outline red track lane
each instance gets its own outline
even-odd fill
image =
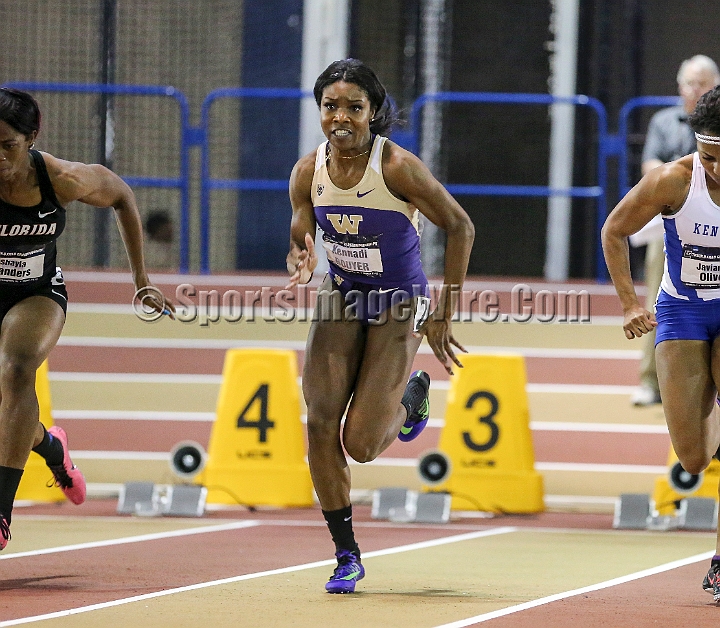
[[[558,295],[558,290],[579,292],[586,289],[588,285],[556,284],[545,284],[532,279],[505,280],[500,282],[495,278],[475,278],[466,281],[461,307],[462,311],[480,312],[481,304],[477,301],[471,303],[473,297],[489,289],[497,294],[499,311],[503,313],[520,312],[546,313],[563,315],[566,311],[572,321],[574,314],[598,316],[622,316],[622,311],[618,298],[613,294],[590,294],[588,300],[575,301],[575,296],[566,303],[565,298]],[[231,280],[220,283],[213,280],[212,276],[189,275],[180,277],[176,275],[169,276],[158,273],[150,273],[155,285],[163,291],[167,297],[176,302],[183,298],[199,304],[199,291],[217,290],[220,300],[225,292],[233,289],[241,294],[243,304],[247,303],[249,293],[269,288],[273,295],[284,289],[286,276],[272,273],[266,273],[268,281],[263,284],[248,281],[247,275],[238,274],[236,283]],[[71,272],[67,272],[69,303],[90,303],[131,304],[134,290],[128,273],[126,282],[105,283],[74,280]],[[508,285],[529,286],[531,292],[518,293],[522,300],[513,296]],[[183,297],[177,286],[182,284],[191,284],[195,289],[195,295]],[[540,291],[548,290],[547,285],[552,285],[552,299],[537,296]],[[317,290],[319,282],[315,282],[306,289],[309,295]],[[430,285],[439,285],[442,280],[432,277]],[[590,291],[596,292],[595,286],[590,286]],[[482,310],[487,312],[487,307],[483,303]],[[263,274],[254,273],[253,279]],[[103,273],[94,273],[99,277]]]
[[[52,352],[49,359],[50,371],[62,372],[139,373],[179,374],[221,374],[226,349],[190,348],[143,348],[76,346],[58,345]],[[526,357],[525,361],[528,383],[552,384],[625,385],[630,386],[639,384],[638,368],[639,360],[553,357]],[[448,374],[434,356],[428,353],[419,353],[415,360],[414,367],[426,370],[433,380],[448,381]],[[300,372],[304,362],[304,350],[297,350]]]
[[[669,436],[665,434],[647,434],[558,431],[535,430],[532,435],[536,462],[654,465],[666,465],[670,444]],[[174,445],[183,440],[194,440],[207,449],[212,427],[211,422],[178,421],[66,419],[58,421],[68,432],[73,450],[133,451],[142,452],[169,452]],[[398,458],[415,459],[426,451],[437,447],[440,428],[426,428],[422,435],[410,443],[393,442],[380,458]]]
[[[651,628],[714,627],[720,623],[720,611],[712,601],[712,596],[702,590],[701,583],[709,565],[707,561],[701,562],[601,590],[580,595],[491,620],[479,625],[494,628],[580,627],[585,628]]]
[[[266,526],[164,539],[0,561],[0,589],[3,593],[0,608],[0,621],[38,615],[219,579],[308,563],[332,558],[332,545],[324,525],[314,527]],[[365,552],[450,536],[456,533],[451,526],[444,528],[370,528],[360,530],[358,536]],[[199,551],[203,560],[192,559]],[[327,567],[328,577],[332,572],[332,567]],[[317,582],[320,591],[324,582]],[[316,521],[322,522],[317,512]]]

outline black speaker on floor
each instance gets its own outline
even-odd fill
[[[688,472],[684,469],[678,460],[669,470],[669,483],[672,489],[681,494],[686,494],[691,493],[698,489],[701,485],[705,474],[701,473],[696,475]]]
[[[172,471],[183,480],[190,480],[200,473],[205,466],[207,459],[207,454],[201,445],[193,441],[182,441],[173,447],[170,453],[170,466]]]
[[[438,485],[447,480],[451,471],[451,463],[449,458],[442,452],[438,450],[433,450],[425,453],[419,458],[418,465],[418,473],[423,483],[430,486]]]

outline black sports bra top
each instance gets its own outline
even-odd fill
[[[13,205],[0,200],[0,284],[22,285],[49,282],[56,273],[56,240],[65,228],[66,211],[57,200],[42,156],[39,151],[31,150],[30,154],[34,162],[42,198],[38,205],[27,207]]]

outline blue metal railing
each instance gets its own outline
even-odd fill
[[[178,177],[164,178],[155,177],[127,176],[121,178],[130,186],[143,187],[176,188],[180,190],[181,199],[180,218],[180,272],[187,272],[189,268],[189,210],[190,206],[189,189],[189,146],[194,143],[189,124],[189,107],[187,99],[182,92],[170,86],[60,83],[42,82],[7,82],[2,86],[28,91],[35,91],[69,93],[84,93],[171,97],[177,101],[180,109],[181,136],[180,141],[180,172]]]
[[[608,278],[600,240],[600,231],[607,215],[606,193],[607,181],[607,158],[612,152],[608,134],[607,112],[599,100],[583,95],[560,97],[542,94],[470,92],[439,92],[420,96],[415,102],[411,111],[411,119],[412,141],[410,145],[412,152],[419,154],[422,108],[430,102],[482,103],[489,104],[524,104],[537,105],[570,104],[590,107],[597,115],[598,158],[596,186],[572,187],[565,189],[555,189],[545,186],[457,184],[446,183],[445,186],[451,194],[460,195],[544,196],[563,196],[593,198],[597,198],[596,237],[596,276],[600,281]]]
[[[201,114],[201,126],[203,137],[201,144],[201,188],[200,211],[200,269],[202,273],[210,273],[210,190],[220,190],[287,191],[289,183],[288,179],[212,179],[210,171],[210,148],[209,144],[210,130],[210,110],[215,101],[222,98],[277,99],[290,99],[299,100],[303,98],[312,97],[312,93],[290,88],[220,88],[210,92],[203,100]]]
[[[211,91],[202,102],[200,127],[191,127],[189,120],[189,106],[186,96],[174,87],[143,85],[116,85],[26,82],[7,82],[4,86],[31,91],[64,92],[172,97],[177,101],[180,109],[180,172],[178,177],[155,177],[127,176],[122,178],[133,187],[179,188],[181,194],[180,223],[180,272],[189,271],[190,231],[190,196],[189,155],[191,147],[199,146],[201,151],[200,212],[200,272],[210,273],[210,191],[217,190],[283,191],[288,189],[288,179],[212,179],[210,173],[210,114],[213,103],[221,98],[294,99],[312,98],[312,94],[296,89],[270,88],[222,88]],[[628,181],[628,118],[636,108],[646,106],[666,106],[679,103],[676,97],[642,97],[629,100],[620,111],[618,135],[609,135],[606,110],[597,99],[585,96],[555,97],[544,94],[470,92],[440,92],[420,96],[412,106],[409,131],[403,134],[403,143],[414,153],[419,154],[422,109],[430,102],[443,102],[540,105],[565,104],[590,107],[595,113],[597,120],[597,184],[593,186],[575,186],[564,189],[553,189],[548,186],[514,185],[446,184],[447,190],[456,195],[537,196],[564,196],[596,199],[597,213],[597,279],[608,279],[600,242],[600,231],[607,214],[607,158],[617,155],[619,162],[620,192],[623,196],[630,187]]]
[[[644,96],[630,99],[624,104],[619,113],[618,130],[619,149],[618,158],[619,198],[623,198],[632,187],[629,181],[628,137],[629,133],[628,129],[630,115],[637,109],[643,107],[664,107],[678,105],[682,103],[681,99],[677,97]]]

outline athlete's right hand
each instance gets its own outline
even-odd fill
[[[291,247],[286,259],[287,269],[291,276],[286,289],[290,289],[299,284],[307,284],[312,278],[313,273],[318,263],[318,259],[315,250],[314,241],[310,233],[305,233],[305,249],[301,249],[295,242],[291,242]]]
[[[640,337],[644,334],[651,332],[658,324],[653,313],[647,310],[641,306],[637,305],[627,310],[624,314],[623,328],[627,339],[632,339],[636,337]]]

